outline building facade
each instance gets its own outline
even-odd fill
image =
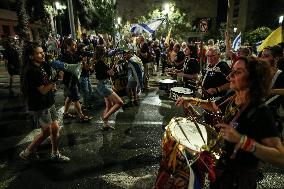
[[[269,27],[273,29],[277,28],[279,23],[278,22],[279,16],[284,15],[284,0],[275,0],[271,1],[263,0],[228,0],[227,28],[231,33],[236,27],[236,32],[245,31],[253,29],[264,26]]]

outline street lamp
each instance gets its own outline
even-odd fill
[[[283,16],[282,14],[279,18],[279,25],[281,26],[283,22]]]
[[[281,26],[282,28],[283,20],[283,16],[282,14],[279,18],[279,26]],[[283,28],[282,31],[282,37],[281,41],[283,41]]]
[[[118,30],[117,37],[117,39],[116,37],[117,41],[120,41],[121,37],[121,21],[122,21],[121,17],[117,17],[116,21],[117,19],[117,24],[116,22],[115,26]]]
[[[233,29],[234,33],[238,32],[237,31],[237,28],[235,26]]]
[[[121,23],[121,17],[117,17],[117,24],[120,25]]]

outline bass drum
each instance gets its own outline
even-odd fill
[[[195,176],[202,187],[204,183],[205,175],[208,169],[201,166],[200,163],[205,160],[199,160],[202,150],[204,146],[208,146],[212,139],[216,138],[217,134],[210,126],[201,124],[202,123],[196,123],[199,127],[203,137],[203,140],[196,127],[195,123],[188,119],[180,117],[176,118],[173,118],[168,125],[164,134],[162,145],[162,159],[160,163],[160,167],[158,175],[155,184],[155,189],[162,189],[166,188],[173,189],[179,188],[180,189],[185,189],[192,188],[188,186],[191,186],[192,182],[190,182],[191,171],[193,171]],[[214,161],[211,166],[207,161],[205,166],[213,167]],[[197,170],[205,170],[204,172],[200,172]],[[208,155],[214,159],[213,155]]]
[[[118,60],[117,64],[114,70],[114,76],[112,78],[114,91],[120,96],[125,96],[127,95],[126,91],[127,81],[128,81],[127,74],[127,62],[126,62],[123,60]]]

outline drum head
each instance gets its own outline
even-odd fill
[[[207,139],[208,141],[207,132],[205,126],[199,123],[197,123],[200,129],[202,134],[205,141],[205,144],[203,141],[194,123],[186,118],[180,118],[182,117],[178,118],[173,118],[170,122],[166,129],[170,129],[169,130],[172,136],[176,141],[177,142],[186,147],[194,151],[199,152],[200,152],[203,145],[207,145]]]
[[[179,97],[183,96],[187,97],[192,95],[193,93],[193,91],[187,88],[181,87],[173,87],[172,89],[171,87],[170,94],[170,99],[174,100],[174,101],[178,99]]]
[[[173,87],[171,90],[179,94],[182,94],[189,95],[193,93],[192,90],[188,89],[189,88],[179,87]]]
[[[176,80],[168,79],[162,79],[164,80],[160,80],[159,83],[166,84],[172,84],[178,82]]]

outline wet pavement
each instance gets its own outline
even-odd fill
[[[62,119],[63,93],[62,87],[57,92],[56,103],[59,112],[61,129],[60,134],[60,149],[61,153],[71,158],[71,161],[67,163],[54,163],[49,160],[49,155],[51,146],[49,140],[45,141],[38,150],[40,156],[40,160],[36,162],[29,162],[21,160],[18,155],[30,142],[39,130],[34,128],[31,119],[27,113],[23,100],[17,96],[18,80],[17,77],[13,94],[8,94],[7,83],[7,74],[4,73],[3,66],[0,66],[0,125],[1,129],[0,136],[0,188],[16,189],[21,188],[46,188],[51,189],[59,188],[74,189],[78,188],[83,189],[87,188],[106,189],[152,189],[155,181],[158,170],[162,152],[161,147],[162,137],[164,133],[164,128],[173,117],[178,117],[183,116],[183,111],[175,106],[173,101],[169,99],[166,94],[158,89],[158,81],[162,78],[159,76],[151,78],[151,90],[144,92],[140,95],[140,105],[136,107],[131,107],[125,110],[121,109],[114,115],[110,118],[110,124],[115,127],[114,131],[101,131],[102,123],[100,116],[104,108],[104,103],[102,98],[96,93],[94,100],[94,109],[90,111],[86,111],[87,114],[94,116],[90,123],[83,123],[78,120],[70,120]],[[268,165],[264,165],[264,173],[265,179],[259,183],[258,188],[277,189],[284,188],[284,170]]]

